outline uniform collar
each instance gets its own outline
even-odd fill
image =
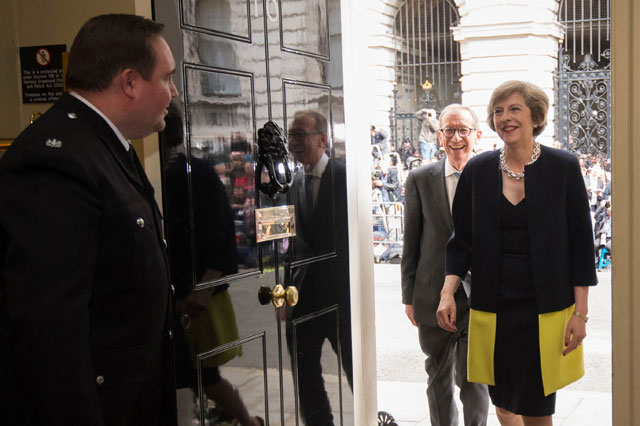
[[[88,100],[76,92],[72,90],[69,93],[77,99],[82,102],[98,114],[102,118],[103,118],[113,131],[126,150],[129,151],[131,144],[129,140],[125,139],[121,132],[119,130],[106,115]]]

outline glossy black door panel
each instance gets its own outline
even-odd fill
[[[161,140],[164,219],[175,295],[174,324],[178,425],[221,424],[231,416],[245,424],[257,424],[257,416],[269,425],[316,424],[352,424],[351,361],[344,128],[340,50],[340,17],[338,0],[167,0],[154,2],[155,19],[167,25],[164,33],[178,65],[174,81],[181,95],[172,104]],[[289,157],[283,160],[294,174],[290,192],[269,196],[256,189],[270,178],[264,169],[256,172],[258,131],[269,121],[276,123],[289,137]],[[296,236],[258,243],[256,239],[255,209],[294,205],[297,228]],[[299,288],[299,302],[294,306],[259,305],[258,292],[263,285],[271,289],[277,284]],[[322,402],[316,411],[314,401]]]
[[[308,0],[304,1],[294,0],[280,0],[282,12],[280,16],[281,30],[281,49],[292,52],[309,55],[328,61],[330,57],[328,4],[327,0]]]
[[[215,0],[187,0],[182,2],[182,9],[181,20],[182,28],[194,30],[224,37],[237,38],[235,39],[251,42],[250,0],[225,1]]]

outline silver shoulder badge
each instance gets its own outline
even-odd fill
[[[76,113],[72,112],[71,112],[67,114],[68,118],[73,119],[77,119],[78,117]]]
[[[45,145],[48,147],[55,148],[59,148],[62,146],[62,142],[56,139],[48,139],[45,141]]]

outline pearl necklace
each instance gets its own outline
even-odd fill
[[[504,151],[504,146],[500,150],[500,157],[499,157],[502,170],[505,172],[507,176],[513,179],[518,180],[523,179],[525,175],[524,171],[520,173],[515,173],[508,167],[505,156]],[[529,162],[525,166],[525,167],[532,164],[539,158],[540,152],[540,142],[534,142],[534,148],[533,153]]]

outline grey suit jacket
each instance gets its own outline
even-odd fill
[[[403,254],[401,266],[402,302],[407,305],[414,305],[414,319],[419,323],[431,326],[437,326],[436,312],[440,299],[440,292],[445,278],[445,250],[447,242],[453,230],[453,226],[445,182],[445,158],[411,171],[408,176],[405,185]],[[456,295],[458,316],[468,311],[468,300],[461,285]]]

